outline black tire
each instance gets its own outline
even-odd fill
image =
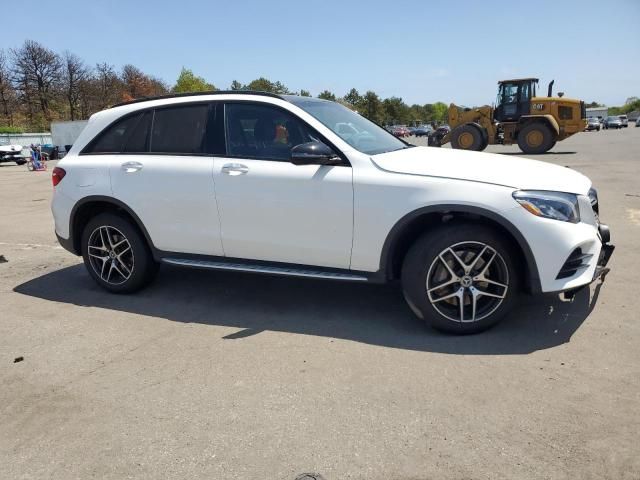
[[[18,166],[22,166],[26,164],[28,162],[25,160],[16,160],[15,162]]]
[[[142,288],[151,282],[157,273],[158,265],[154,260],[146,240],[134,223],[126,217],[112,213],[102,213],[92,218],[87,224],[83,232],[81,242],[81,251],[85,266],[91,277],[103,288],[114,293],[132,293]],[[122,240],[126,241],[131,249],[125,251],[127,244],[121,244]],[[91,247],[92,255],[88,254]],[[107,249],[100,248],[100,244]]]
[[[481,151],[483,148],[484,138],[481,130],[475,126],[466,124],[456,128],[450,133],[452,148],[477,151]]]
[[[504,236],[481,224],[465,223],[453,223],[429,232],[421,237],[412,245],[403,262],[401,277],[403,290],[406,301],[417,316],[435,329],[454,334],[471,334],[483,331],[498,323],[510,310],[518,299],[520,282],[516,260],[517,256],[510,244],[504,241]],[[457,281],[444,269],[443,258],[448,262],[455,273],[459,275],[463,272],[447,249],[474,249],[478,252],[482,251],[483,245],[488,247],[471,271]],[[471,278],[471,285],[463,287],[462,282],[468,283],[470,276],[479,275],[477,270],[483,268],[488,263],[487,276],[495,278],[506,275],[505,289],[479,281],[481,277]],[[447,309],[458,313],[461,299],[463,307],[462,312],[462,321],[453,319],[447,316]],[[441,278],[438,282],[434,275],[443,272],[450,277],[451,282],[445,288]],[[435,295],[444,296],[450,292],[446,288],[463,296],[439,301]],[[484,291],[505,296],[501,299],[477,294]],[[477,297],[478,313],[471,308],[474,295],[473,288]],[[476,257],[472,256],[464,262],[470,265]],[[488,260],[493,251],[498,255],[492,260]],[[432,281],[436,281],[436,288],[430,287]],[[443,284],[443,290],[437,287]]]
[[[541,122],[534,122],[526,125],[518,132],[518,145],[525,154],[541,154],[546,152],[555,144],[555,136],[547,125]]]

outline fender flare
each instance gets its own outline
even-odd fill
[[[80,256],[81,252],[76,235],[81,232],[74,232],[75,226],[76,216],[81,207],[87,204],[97,202],[110,204],[119,209],[123,210],[132,218],[147,242],[155,258],[157,251],[145,226],[133,209],[123,202],[112,197],[97,195],[84,197],[76,202],[71,211],[69,218],[69,238],[71,242],[72,253]]]
[[[548,114],[542,115],[524,115],[520,117],[519,123],[524,125],[525,124],[532,120],[540,120],[542,119],[548,123],[551,128],[555,133],[556,137],[560,133],[560,129],[557,121],[552,115]]]
[[[527,266],[528,276],[525,280],[530,292],[535,294],[542,292],[541,282],[537,263],[528,242],[519,230],[508,220],[502,216],[484,208],[469,205],[451,204],[441,204],[419,208],[407,214],[399,220],[395,224],[389,232],[384,242],[380,258],[380,270],[386,278],[390,278],[392,271],[393,252],[405,228],[414,220],[423,215],[437,213],[441,214],[454,213],[472,214],[484,217],[498,224],[508,232],[515,240],[522,253]]]

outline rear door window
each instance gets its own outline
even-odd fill
[[[154,114],[153,125],[151,133],[150,152],[155,153],[180,154],[204,154],[204,140],[209,108],[209,104],[197,104],[195,105],[184,105],[175,107],[156,109]]]
[[[151,122],[153,117],[153,112],[149,111],[140,116],[136,125],[132,127],[126,136],[126,142],[123,151],[127,153],[143,153],[148,152],[149,142],[149,134],[151,126]]]

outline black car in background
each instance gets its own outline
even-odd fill
[[[416,127],[414,131],[414,135],[417,137],[425,136],[429,136],[435,130],[429,125],[421,125],[423,126]]]

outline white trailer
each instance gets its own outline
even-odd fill
[[[84,128],[87,124],[88,120],[81,120],[77,121],[60,121],[51,123],[51,133],[53,146],[56,145],[62,147],[73,145],[76,140]]]

